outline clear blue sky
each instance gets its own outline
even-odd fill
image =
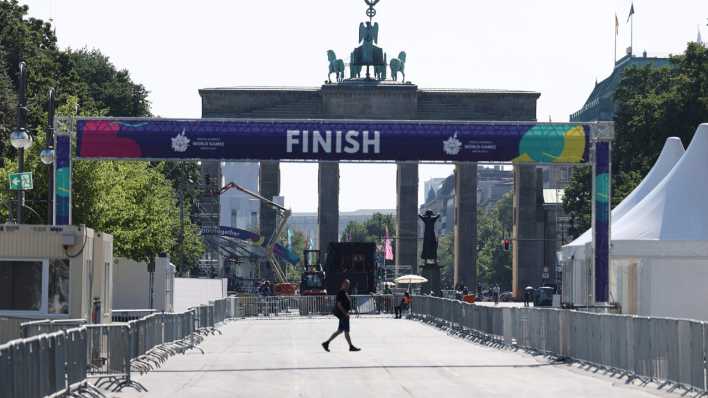
[[[356,46],[359,22],[365,20],[363,0],[262,0],[202,1],[162,0],[29,0],[30,15],[45,19],[54,18],[60,46],[98,48],[120,68],[128,68],[134,80],[149,88],[153,114],[165,117],[200,117],[201,108],[198,88],[248,85],[319,86],[326,78],[327,67],[326,50],[333,48],[342,59]],[[629,44],[630,26],[626,22],[631,0],[505,0],[483,1],[447,0],[380,0],[376,19],[380,24],[379,44],[390,54],[407,51],[407,78],[422,87],[512,89],[541,91],[538,107],[538,120],[564,121],[584,103],[596,80],[604,79],[612,70],[615,12],[620,22],[617,51],[619,57]],[[647,50],[650,56],[682,52],[688,41],[696,40],[699,24],[707,41],[708,0],[635,0],[634,41],[635,54]],[[395,208],[395,165],[341,165],[340,209]],[[316,210],[316,164],[287,164],[282,167],[282,193],[294,211]],[[426,179],[450,174],[452,167],[424,165],[420,169],[421,188]]]

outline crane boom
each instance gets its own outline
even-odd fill
[[[259,194],[237,184],[233,182],[230,182],[223,187],[218,191],[218,196],[232,189],[236,189],[263,202],[267,204],[277,211],[281,217],[281,219],[276,228],[272,236],[268,238],[263,247],[264,247],[268,259],[272,265],[279,282],[286,283],[287,279],[276,257],[273,253],[273,249],[276,243],[278,238],[284,229],[291,214],[292,211],[266,198]]]

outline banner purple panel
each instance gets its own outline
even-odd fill
[[[55,151],[54,184],[54,225],[71,225],[71,208],[72,204],[71,185],[71,137],[68,135],[55,135]]]
[[[136,119],[105,118],[101,119],[80,119],[77,124],[77,154],[78,158],[141,159],[313,160],[409,161],[508,161],[538,163],[582,163],[588,161],[589,126],[581,124],[527,123],[375,121],[309,120],[278,121],[229,119]]]
[[[594,237],[595,287],[595,298],[596,302],[607,302],[609,295],[609,260],[610,238],[609,234],[610,228],[610,199],[611,195],[610,184],[610,142],[597,142],[595,145],[595,158],[596,162],[595,167],[594,196],[594,225],[593,229]]]

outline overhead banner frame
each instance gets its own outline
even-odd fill
[[[158,160],[201,159],[228,160],[381,161],[484,162],[489,161],[546,164],[573,164],[588,163],[591,144],[591,123],[480,122],[436,121],[329,120],[213,119],[108,118],[80,118],[76,120],[77,159]]]
[[[606,302],[609,297],[608,269],[610,252],[611,200],[611,143],[614,138],[614,122],[566,123],[439,121],[332,120],[236,119],[93,118],[56,118],[55,213],[57,226],[71,224],[71,190],[72,134],[76,139],[76,159],[113,160],[255,160],[349,161],[372,162],[389,161],[450,162],[512,162],[516,164],[555,165],[573,165],[592,164],[593,262],[595,273],[595,302]]]

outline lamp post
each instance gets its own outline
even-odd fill
[[[17,149],[18,165],[18,172],[21,173],[24,171],[24,150],[30,148],[32,144],[32,139],[26,130],[26,116],[27,112],[26,95],[26,87],[27,79],[26,64],[21,61],[19,65],[18,82],[18,98],[17,121],[17,130],[13,131],[10,136],[10,142],[13,147]],[[15,220],[17,224],[22,224],[22,213],[24,202],[24,191],[21,189],[16,192],[16,215]]]
[[[48,182],[47,217],[47,225],[54,225],[53,212],[53,199],[54,194],[53,189],[54,169],[55,153],[53,139],[54,141],[54,126],[55,106],[54,89],[50,87],[48,95],[48,115],[46,137],[46,147],[41,151],[40,156],[42,163],[48,166],[47,175]]]

